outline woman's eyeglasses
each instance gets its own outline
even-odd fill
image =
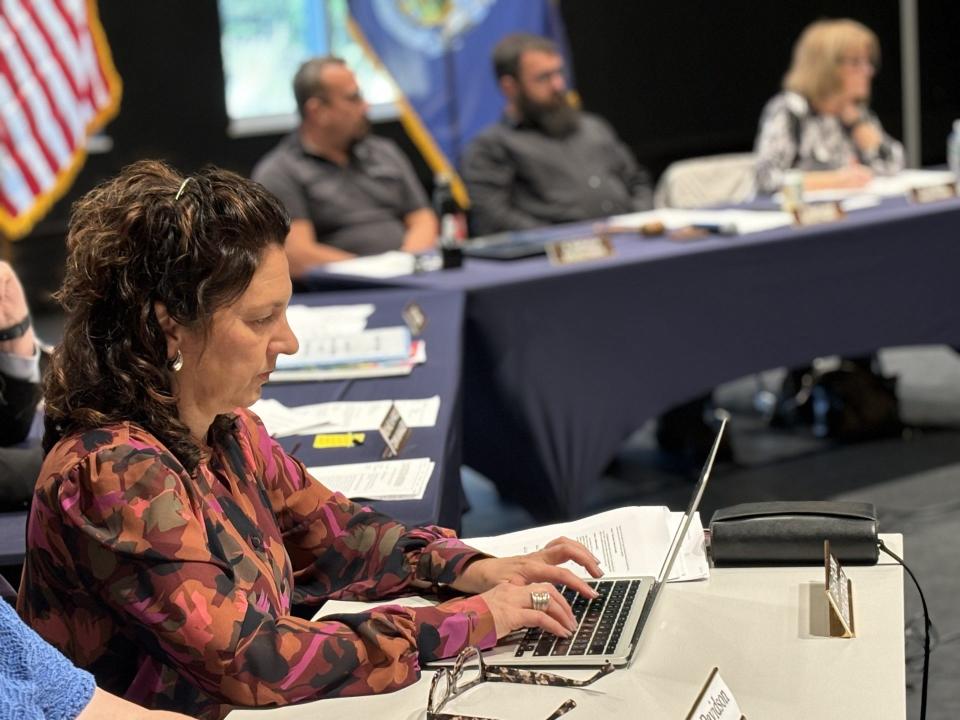
[[[467,690],[483,682],[502,682],[561,687],[583,687],[612,672],[614,668],[608,661],[592,676],[583,680],[577,680],[550,673],[500,666],[486,666],[481,653],[475,646],[468,646],[460,652],[452,668],[442,668],[435,675],[431,684],[426,716],[428,720],[489,720],[473,716],[441,713],[441,710],[448,701]],[[568,699],[555,710],[546,720],[555,720],[577,706],[573,699]]]
[[[872,58],[864,56],[846,56],[839,59],[840,64],[858,69],[862,68],[866,69],[875,70],[877,69],[877,63]]]

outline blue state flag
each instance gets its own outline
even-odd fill
[[[511,32],[524,32],[551,37],[563,47],[565,43],[559,10],[554,0],[350,0],[351,27],[365,50],[392,78],[398,89],[402,123],[434,172],[447,174],[451,177],[454,194],[463,206],[467,206],[465,189],[454,168],[463,149],[480,130],[498,119],[504,104],[492,68],[491,51],[498,41]]]

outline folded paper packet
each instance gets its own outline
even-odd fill
[[[824,561],[824,541],[829,540],[832,553],[844,564],[875,564],[878,559],[878,524],[875,506],[871,502],[783,501],[740,504],[715,511],[710,522],[711,554],[715,566],[734,565],[822,565]]]

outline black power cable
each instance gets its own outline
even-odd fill
[[[925,598],[919,583],[914,575],[905,562],[888,548],[882,539],[878,539],[878,547],[903,567],[912,579],[918,591],[923,609],[924,621],[924,655],[921,690],[921,697],[920,720],[925,720],[926,713],[930,648],[930,638],[931,622]]]

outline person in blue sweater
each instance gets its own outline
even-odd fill
[[[20,619],[16,612],[7,602],[0,600],[0,720],[187,720],[187,716],[178,713],[147,710],[96,687],[94,677],[89,673],[75,667],[57,650],[47,643]]]

